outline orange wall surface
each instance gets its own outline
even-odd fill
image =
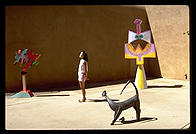
[[[77,77],[77,71],[79,60],[79,52],[83,50],[87,51],[89,60],[89,81],[87,81],[87,85],[98,85],[105,82],[126,81],[131,78],[135,78],[136,70],[137,66],[135,60],[128,60],[124,58],[124,45],[128,40],[128,30],[136,31],[136,27],[133,22],[137,17],[143,20],[141,27],[142,31],[148,30],[152,30],[152,40],[155,44],[157,57],[153,59],[145,59],[144,66],[147,77],[161,77],[161,75],[166,76],[176,76],[173,78],[180,78],[184,73],[188,73],[187,65],[188,59],[187,55],[188,47],[186,34],[181,37],[184,42],[178,41],[178,38],[173,37],[177,43],[172,42],[171,35],[167,39],[165,34],[160,39],[158,33],[159,29],[161,34],[167,33],[163,31],[164,24],[164,20],[160,18],[160,24],[159,26],[157,15],[158,10],[154,13],[152,9],[158,7],[130,6],[6,6],[6,42],[5,46],[6,58],[5,68],[6,84],[6,92],[17,92],[22,89],[21,76],[21,67],[17,65],[13,65],[15,53],[16,50],[26,48],[32,50],[41,55],[38,66],[34,66],[27,72],[27,89],[34,91],[60,90],[64,89],[67,90],[72,87],[79,88]],[[172,50],[180,51],[177,56],[181,54],[183,55],[176,63],[186,63],[182,67],[178,67],[174,64],[175,54],[172,54]],[[165,17],[168,13],[163,11],[166,9],[160,8],[161,15]],[[180,33],[188,30],[188,26],[180,29]],[[172,28],[169,21],[167,21],[168,31]],[[182,75],[176,72],[172,68],[179,68],[177,72],[182,71]],[[179,26],[182,22],[180,15],[186,15],[179,11],[181,13],[177,19],[181,20]],[[165,55],[167,55],[166,59],[164,59]],[[166,11],[171,11],[168,8]],[[175,28],[177,33],[178,28]],[[166,17],[169,19],[170,15]],[[172,23],[175,22],[173,18]],[[165,64],[167,60],[168,65]],[[172,34],[170,30],[169,33]],[[168,70],[169,67],[171,71]]]

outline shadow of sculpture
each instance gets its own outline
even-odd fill
[[[107,100],[105,99],[86,99],[87,102],[107,102]],[[119,99],[110,99],[113,101],[119,101]]]
[[[63,96],[71,96],[69,94],[59,95],[47,94],[49,95],[36,95],[36,97],[50,97]]]
[[[180,88],[184,85],[179,85],[167,86],[161,86],[156,85],[152,86],[148,86],[148,88]]]
[[[139,119],[141,120],[135,120],[137,119],[133,120],[126,120],[126,122],[124,117],[123,117],[119,119],[122,124],[129,124],[139,122],[146,123],[146,122],[158,120],[158,118],[152,117],[143,117]]]

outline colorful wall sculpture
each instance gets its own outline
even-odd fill
[[[32,92],[31,91],[26,89],[26,76],[27,72],[31,67],[33,65],[37,65],[38,63],[37,59],[41,56],[38,54],[33,53],[33,51],[32,50],[24,49],[18,49],[20,50],[16,50],[16,54],[14,63],[12,64],[16,65],[18,63],[22,68],[21,74],[22,76],[22,85],[23,89],[18,93],[17,93],[14,95],[10,97],[15,98],[28,98],[34,96]]]
[[[18,50],[16,50],[16,54],[14,63],[12,64],[16,65],[18,63],[23,66],[24,66],[22,69],[23,72],[27,72],[30,68],[32,65],[37,65],[38,63],[37,59],[41,56],[38,54],[34,54],[32,50],[24,49],[21,50],[21,49]]]

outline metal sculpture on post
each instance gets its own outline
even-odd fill
[[[142,89],[147,88],[147,85],[145,71],[143,66],[144,62],[144,58],[154,58],[156,57],[155,50],[155,46],[152,42],[151,44],[151,31],[149,30],[142,32],[141,31],[141,26],[142,20],[138,19],[137,19],[133,22],[136,24],[136,28],[137,32],[136,33],[132,31],[129,30],[128,33],[128,44],[127,42],[124,46],[125,50],[125,59],[136,59],[136,64],[138,65],[137,70],[135,81],[135,83],[138,88],[138,89]],[[146,45],[143,50],[141,46],[142,45],[138,44],[135,50],[134,46],[131,43],[135,41],[136,40],[142,40],[148,43]]]
[[[14,95],[10,97],[14,98],[28,98],[34,96],[32,92],[29,90],[27,90],[26,81],[26,76],[27,72],[31,67],[33,65],[38,65],[38,61],[37,60],[40,56],[40,54],[34,54],[32,50],[24,49],[18,49],[20,50],[16,50],[16,54],[14,63],[12,64],[16,65],[17,63],[21,65],[19,66],[23,66],[21,73],[22,77],[22,85],[23,89],[18,93],[17,93]]]

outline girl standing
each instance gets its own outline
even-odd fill
[[[81,51],[79,55],[80,60],[78,68],[78,79],[80,87],[82,91],[83,99],[81,100],[78,101],[80,102],[85,102],[86,98],[85,83],[85,82],[88,78],[88,57],[86,52],[85,51]]]

